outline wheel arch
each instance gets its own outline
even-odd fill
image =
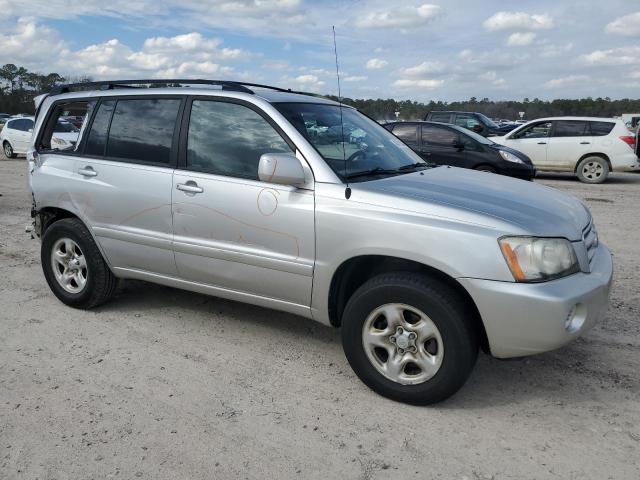
[[[480,313],[473,299],[463,286],[451,276],[438,269],[413,260],[384,255],[361,255],[346,260],[337,268],[332,277],[330,285],[328,301],[328,310],[330,323],[335,327],[340,327],[342,319],[342,314],[348,300],[355,291],[370,278],[381,273],[398,272],[409,272],[418,273],[439,280],[453,289],[467,302],[474,313],[473,324],[477,331],[483,351],[488,352],[489,346],[488,339]]]
[[[602,158],[607,162],[609,169],[610,173],[612,170],[612,165],[609,157],[605,153],[599,152],[591,152],[581,156],[576,163],[574,169],[574,173],[577,173],[578,167],[581,162],[585,159],[589,157],[598,157]]]

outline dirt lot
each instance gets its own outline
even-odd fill
[[[0,162],[0,479],[152,478],[157,479],[217,478],[305,478],[578,479],[640,479],[640,214],[640,175],[618,175],[602,186],[584,186],[569,176],[548,176],[538,181],[574,193],[591,207],[601,238],[615,254],[616,275],[610,310],[605,320],[584,338],[558,351],[524,359],[501,361],[482,355],[468,383],[452,400],[434,407],[422,408],[393,403],[370,392],[352,373],[342,352],[337,331],[291,315],[140,282],[125,282],[115,300],[91,312],[78,311],[63,306],[50,292],[41,273],[38,242],[23,233],[29,210],[24,159]]]

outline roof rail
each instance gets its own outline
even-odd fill
[[[111,80],[57,85],[53,87],[49,94],[52,96],[79,90],[85,90],[89,88],[94,87],[104,90],[123,88],[142,88],[135,85],[152,85],[212,85],[219,86],[224,90],[254,94],[254,91],[247,87],[264,88],[282,92],[306,94],[304,92],[300,92],[267,85],[234,81],[199,79],[139,79],[137,80]]]

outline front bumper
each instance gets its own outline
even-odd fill
[[[610,252],[604,245],[600,244],[592,261],[590,273],[578,273],[564,278],[542,283],[518,283],[466,278],[458,279],[474,300],[482,318],[488,338],[491,355],[500,358],[524,356],[552,350],[562,346],[588,331],[606,313],[613,274],[613,264]],[[566,322],[571,313],[578,319],[570,328],[566,328]]]
[[[535,177],[536,173],[536,169],[531,165],[523,164],[519,164],[505,161],[501,163],[500,169],[500,173],[504,175],[525,180],[530,180]]]

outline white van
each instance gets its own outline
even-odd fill
[[[501,137],[490,137],[493,141],[520,151],[530,158],[537,170],[548,171],[574,172],[583,183],[603,183],[610,172],[640,171],[640,164],[634,148],[636,139],[619,119],[588,117],[555,117],[539,119],[530,122]]]

